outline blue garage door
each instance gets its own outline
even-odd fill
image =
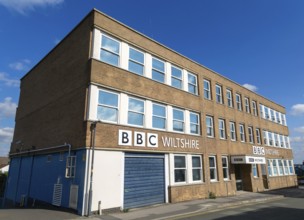
[[[125,154],[125,165],[124,188],[124,207],[125,209],[157,204],[165,202],[165,186],[164,163],[164,155],[134,154]]]

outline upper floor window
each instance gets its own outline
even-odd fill
[[[257,144],[261,144],[261,140],[260,129],[258,128],[256,128],[256,142]]]
[[[232,108],[233,108],[233,104],[232,91],[228,89],[226,90],[227,104],[227,105]]]
[[[232,141],[236,141],[236,135],[235,122],[230,122],[230,138]]]
[[[103,121],[116,122],[118,122],[118,94],[115,93],[102,90],[99,91],[98,103],[97,118]]]
[[[216,85],[216,102],[222,104],[223,104],[222,93],[222,87],[220,85]]]
[[[245,142],[246,140],[245,132],[244,125],[243,124],[239,124],[239,126],[240,138],[241,142]]]
[[[264,105],[265,117],[266,119],[270,119],[269,112],[269,108],[265,106]]]
[[[184,111],[179,109],[173,108],[173,129],[174,131],[183,132],[184,130]]]
[[[253,128],[252,127],[248,127],[248,132],[249,142],[252,143],[254,142]]]
[[[286,117],[285,114],[281,114],[282,124],[286,126],[287,125],[286,121]]]
[[[196,75],[189,73],[188,74],[188,92],[192,93],[193,94],[197,94],[197,79]]]
[[[242,111],[242,104],[241,95],[240,94],[236,94],[236,101],[237,109],[240,111]]]
[[[271,119],[272,121],[276,121],[275,116],[275,114],[274,110],[270,109],[270,113]]]
[[[130,124],[140,126],[144,126],[144,109],[145,111],[144,104],[145,102],[142,100],[137,99],[133,98],[129,98],[128,111],[128,124]]]
[[[160,60],[153,57],[152,60],[152,79],[157,81],[160,82],[164,83],[165,81],[165,62]]]
[[[206,116],[206,132],[208,137],[214,137],[214,128],[213,121],[213,117],[209,116]]]
[[[211,94],[210,81],[206,80],[204,80],[204,98],[210,100],[211,100]]]
[[[220,139],[226,139],[225,123],[226,122],[222,119],[220,119],[218,120],[219,124],[219,135]]]
[[[245,111],[248,113],[250,113],[250,108],[249,99],[247,98],[245,98]]]
[[[172,66],[171,69],[171,85],[176,88],[181,89],[182,89],[182,70],[176,67]]]
[[[152,126],[153,128],[162,129],[166,129],[166,108],[165,106],[153,103],[153,107],[152,112],[153,116],[152,117]]]
[[[254,116],[258,116],[257,108],[257,104],[256,101],[252,101],[252,107]]]
[[[269,132],[268,133],[268,137],[269,145],[272,146],[273,146],[274,142],[273,141],[273,133]]]
[[[101,58],[101,60],[107,63],[117,66],[119,66],[120,47],[120,42],[117,41],[107,36],[103,35],[102,34],[101,50],[100,54]]]
[[[128,67],[129,71],[133,72],[137,74],[142,75],[144,74],[144,53],[141,52],[135,49],[131,48],[129,48],[129,60]]]
[[[260,117],[265,118],[265,114],[264,107],[261,103],[260,105]]]
[[[199,132],[199,115],[195,113],[191,112],[190,113],[190,133],[195,134],[199,134],[200,130]]]
[[[276,112],[276,117],[277,123],[281,124],[279,123],[281,123],[281,120],[280,117],[281,119],[280,114],[279,112]]]

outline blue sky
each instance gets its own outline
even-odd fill
[[[302,162],[304,158],[304,16],[304,0],[257,0],[253,1],[245,0],[166,0],[143,1],[137,0],[21,0],[0,0],[0,148],[0,155],[7,155],[13,134],[15,111],[18,104],[19,92],[19,79],[47,54],[61,39],[71,31],[92,8],[96,8],[114,18],[197,62],[225,76],[242,85],[248,84],[258,93],[286,107],[288,124],[296,163]]]

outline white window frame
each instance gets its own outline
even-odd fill
[[[174,154],[173,157],[173,164],[174,174],[173,176],[174,184],[182,184],[187,182],[188,180],[187,174],[188,176],[187,167],[187,159],[186,155],[176,154]],[[175,172],[177,170],[184,170],[185,172],[185,181],[176,181]],[[185,167],[180,167],[176,168],[175,165],[175,157],[184,157],[185,163]]]
[[[138,61],[134,60],[130,58],[130,52],[129,52],[128,63],[128,70],[133,73],[143,76],[145,75],[145,53],[135,48],[130,46],[129,49],[129,51],[131,50],[131,49],[143,54],[144,58],[143,63],[141,63]],[[130,61],[142,66],[143,68],[143,73],[141,74],[130,70],[129,61],[130,63]]]
[[[229,165],[229,161],[227,156],[222,156],[222,161],[223,177],[224,181],[230,180]],[[224,166],[223,159],[226,160],[226,166]],[[225,173],[227,177],[225,179]]]
[[[229,123],[230,127],[229,125],[230,131],[230,137],[231,141],[236,141],[237,140],[236,133],[236,129],[235,122],[231,122]],[[232,126],[233,124],[233,131],[232,129],[231,125]]]
[[[163,130],[167,130],[167,107],[168,106],[157,103],[152,102],[152,128],[155,129]],[[153,126],[153,119],[156,118],[160,118],[165,120],[165,127],[164,129],[160,128],[157,128]],[[165,108],[165,117],[159,115],[155,115],[153,112],[153,109],[154,105],[160,106]]]
[[[253,127],[249,126],[248,129],[249,144],[250,143],[254,143],[254,136],[253,131]]]
[[[158,58],[154,57],[152,57],[152,61],[151,66],[152,70],[151,75],[151,79],[157,82],[162,83],[166,83],[166,62]],[[153,60],[156,60],[163,63],[164,65],[164,72],[161,71],[161,70],[154,68],[153,67]],[[163,81],[159,81],[159,80],[153,78],[153,70],[163,75]]]
[[[134,97],[129,96],[128,98],[128,102],[127,117],[127,121],[128,125],[138,127],[145,127],[145,121],[146,113],[145,115],[146,111],[145,100]],[[129,112],[130,112],[143,115],[143,123],[142,125],[138,125],[129,123]],[[130,99],[132,99],[137,100],[143,102],[144,110],[143,112],[135,111],[136,110],[131,110],[129,109],[129,105]]]
[[[245,97],[245,111],[250,114],[251,113],[250,109],[250,105],[249,98]]]
[[[98,89],[98,93],[97,108],[97,113],[96,118],[99,120],[104,121],[102,122],[113,123],[118,124],[119,123],[120,107],[120,94],[115,92],[103,89]],[[113,121],[105,119],[98,118],[98,108],[99,106],[103,106],[107,108],[116,109],[117,111],[117,121]],[[117,107],[112,106],[99,103],[99,99],[100,91],[107,93],[110,93],[116,95],[118,100]]]
[[[197,95],[198,93],[198,89],[197,85],[198,85],[197,75],[189,72],[187,72],[188,74],[188,92],[192,94]],[[191,83],[189,80],[189,75],[193,76],[195,79],[195,84]],[[189,90],[190,86],[189,85],[196,87],[195,88],[195,89],[194,93],[190,92]]]
[[[232,91],[230,89],[226,89],[226,94],[227,102],[227,106],[233,108],[233,102]]]
[[[241,142],[246,142],[245,126],[244,124],[239,124],[240,139]]]
[[[218,181],[217,168],[216,156],[209,156],[208,160],[209,166],[209,174],[210,182],[216,182]],[[213,158],[214,160],[214,165],[216,166],[212,167],[210,165],[210,158]],[[214,170],[214,175],[216,177],[212,179],[211,176],[211,170]]]
[[[184,133],[185,131],[185,110],[177,108],[174,108],[173,106],[172,111],[172,130],[175,132]],[[182,131],[174,130],[174,121],[178,122],[182,122],[183,126],[183,130]],[[174,110],[179,111],[183,113],[183,120],[177,119],[174,118]]]
[[[211,116],[206,115],[206,133],[207,137],[214,138],[214,126],[213,117]],[[210,119],[211,123],[211,125],[209,125],[211,126],[207,125],[207,118]],[[213,134],[209,135],[208,134],[208,128],[212,129],[211,130],[211,133]]]
[[[191,159],[191,167],[192,171],[191,169],[192,179],[191,177],[192,182],[203,182],[202,166],[202,156],[200,155],[189,155]],[[193,180],[193,170],[199,170],[200,174],[200,180]],[[200,166],[198,167],[194,167],[193,164],[193,157],[196,157],[200,159]]]
[[[259,176],[258,172],[258,168],[257,164],[252,164],[252,174],[254,178],[258,178]]]
[[[121,41],[118,40],[106,34],[102,33],[101,32],[101,37],[100,41],[101,39],[100,48],[100,61],[104,62],[110,65],[117,66],[115,65],[102,60],[101,53],[102,49],[103,50],[112,54],[114,54],[118,56],[118,62],[117,67],[120,67],[121,65]],[[105,37],[117,42],[119,45],[119,52],[118,54],[114,52],[109,50],[102,47],[102,43],[103,37]]]
[[[65,177],[68,178],[74,178],[76,173],[76,156],[67,156],[66,161],[66,170]]]
[[[204,98],[208,100],[211,100],[211,84],[210,80],[204,79]],[[208,88],[205,87],[205,82],[208,86]],[[207,93],[208,97],[206,97],[205,93],[206,95]]]
[[[200,116],[199,114],[194,112],[190,112],[190,121],[189,119],[190,127],[190,133],[193,134],[199,135],[200,133]],[[197,123],[191,122],[191,116],[192,114],[197,116],[198,120]],[[193,125],[197,126],[197,133],[192,132],[191,129],[191,125]]]
[[[217,84],[216,85],[216,102],[220,104],[223,104],[223,99],[222,90],[222,86]]]
[[[180,89],[182,90],[183,88],[183,70],[180,68],[173,65],[171,65],[171,82],[171,86],[175,88]],[[181,78],[175,77],[177,76],[173,76],[172,71],[173,68],[181,71]],[[173,81],[172,79],[174,79],[180,81],[181,85],[180,87],[177,87],[173,85]]]
[[[261,133],[259,128],[257,128],[255,129],[256,133],[256,143],[259,145],[261,145]]]
[[[241,111],[242,111],[242,99],[240,94],[236,93],[236,105],[238,110]]]
[[[257,106],[257,102],[256,101],[252,101],[252,107],[254,116],[258,116]]]
[[[226,133],[225,120],[223,119],[218,119],[219,133],[219,138],[223,140],[226,139]]]

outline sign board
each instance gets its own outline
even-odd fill
[[[261,157],[247,156],[231,156],[231,163],[234,164],[266,164],[266,160],[265,157]]]

